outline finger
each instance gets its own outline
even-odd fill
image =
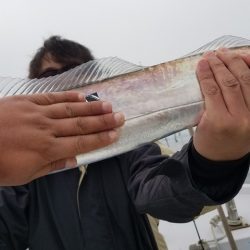
[[[241,55],[243,59],[248,66],[249,68],[250,66],[250,54],[249,53],[247,54],[243,54]]]
[[[67,136],[82,135],[90,134],[113,129],[123,125],[124,123],[124,115],[121,113],[111,113],[109,114],[94,116],[78,117],[71,119],[56,120],[53,124],[52,127],[54,131],[54,135],[57,137]]]
[[[218,57],[225,63],[227,67],[230,71],[237,79],[240,83],[242,91],[243,96],[248,109],[250,109],[250,70],[248,66],[239,54],[238,54],[231,52],[227,49],[222,49],[218,50],[217,53]]]
[[[31,177],[31,179],[36,179],[43,176],[47,175],[54,172],[58,172],[59,171],[73,168],[77,166],[77,161],[75,157],[73,158],[71,158],[59,160],[51,163],[45,166],[44,166]]]
[[[58,103],[71,102],[76,102],[85,101],[85,97],[81,94],[76,92],[64,91],[66,92],[55,92],[39,94],[29,95],[27,96],[29,100],[30,100],[35,103],[41,105],[49,105]]]
[[[234,76],[227,68],[223,62],[212,52],[209,53],[205,55],[205,57],[208,62],[211,69],[214,75],[215,79],[219,86],[221,90],[225,103],[230,114],[237,115],[238,115],[241,110],[245,107],[246,107],[245,103],[239,82]]]
[[[76,103],[71,102],[55,104],[48,106],[44,106],[45,111],[47,115],[49,118],[58,119],[74,117],[83,116],[98,115],[112,112],[112,106],[110,103],[106,102],[98,101],[94,101],[96,102],[74,102]]]
[[[198,63],[196,72],[198,80],[200,84],[201,90],[205,100],[205,107],[207,112],[211,117],[211,115],[215,117],[219,115],[223,112],[227,112],[227,109],[222,95],[219,87],[215,80],[214,76],[209,65],[208,61],[203,59]],[[219,112],[214,112],[217,111]]]
[[[114,142],[118,139],[119,135],[119,131],[117,130],[112,130],[108,131],[92,134],[80,136],[68,137],[63,137],[57,138],[56,147],[56,152],[54,152],[54,155],[56,159],[60,159],[63,151],[64,158],[65,157],[69,158],[80,154],[89,152],[96,149],[106,146]]]

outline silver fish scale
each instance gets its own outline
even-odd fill
[[[174,133],[175,131],[179,131],[185,129],[187,123],[190,126],[194,126],[197,115],[202,109],[203,105],[202,101],[186,106],[168,110],[164,110],[126,121],[126,126],[123,127],[121,131],[121,135],[118,141],[111,145],[93,152],[88,153],[77,156],[77,162],[81,163],[83,162],[86,164],[94,162],[98,159],[106,159],[131,150],[136,148],[148,142],[157,140],[164,137]]]

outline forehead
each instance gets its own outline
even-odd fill
[[[41,72],[43,72],[47,70],[48,69],[61,69],[64,65],[55,61],[54,60],[50,54],[46,54],[43,58],[41,64]]]

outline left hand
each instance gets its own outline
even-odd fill
[[[22,185],[51,172],[65,168],[76,167],[75,156],[82,153],[86,153],[91,151],[108,145],[116,141],[119,137],[119,133],[118,129],[124,124],[124,116],[120,113],[114,113],[110,103],[100,101],[92,102],[85,102],[85,98],[80,94],[76,92],[62,92],[60,93],[48,93],[29,95],[13,96],[0,98],[0,186],[18,185]]]
[[[197,75],[205,101],[205,110],[195,132],[193,142],[196,149],[201,155],[208,159],[216,161],[236,160],[250,152],[250,68],[250,56],[244,56],[244,58],[237,54],[226,49],[219,49],[216,53],[212,52],[205,54],[203,59],[199,62],[197,69]]]

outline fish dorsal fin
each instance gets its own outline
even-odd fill
[[[187,57],[197,55],[203,53],[207,51],[215,50],[221,47],[229,48],[233,48],[246,46],[250,46],[250,40],[243,38],[229,35],[225,35],[225,36],[220,37],[194,51],[184,56],[185,57]]]
[[[0,96],[5,96],[21,94],[28,94],[50,92],[63,91],[77,88],[82,87],[91,83],[97,82],[114,77],[120,75],[141,70],[145,68],[115,57],[106,57],[108,58],[97,59],[80,65],[75,68],[63,73],[59,75],[38,79],[24,79],[5,77],[0,77]]]

